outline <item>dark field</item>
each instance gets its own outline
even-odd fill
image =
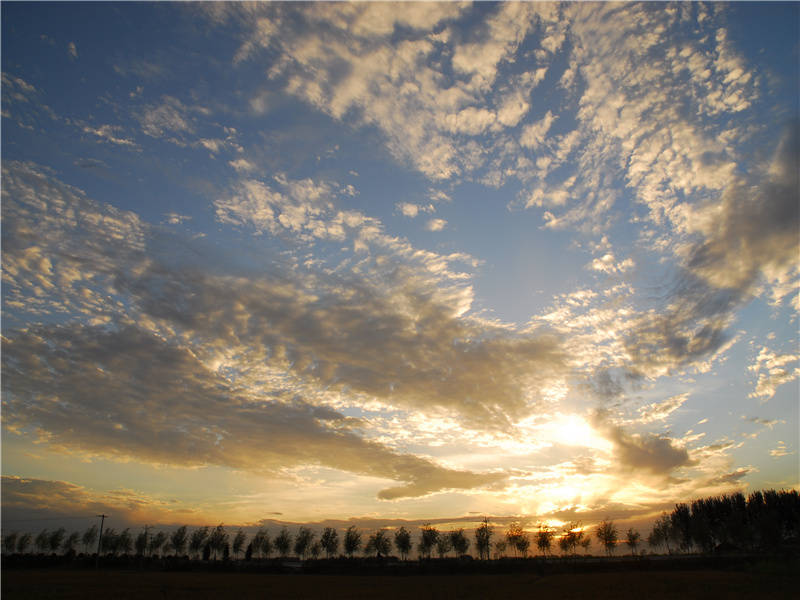
[[[234,573],[39,570],[3,570],[2,577],[2,600],[27,599],[192,599],[332,599],[359,598],[381,600],[499,599],[503,600],[581,598],[622,600],[707,598],[711,599],[778,598],[798,598],[800,576],[753,571],[737,572],[704,570],[657,572],[634,571],[545,575],[523,574],[493,575],[356,576],[342,575],[277,575]]]

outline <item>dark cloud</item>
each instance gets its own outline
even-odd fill
[[[505,479],[500,473],[481,474],[444,468],[422,457],[395,453],[384,446],[363,439],[348,430],[349,420],[331,410],[322,411],[296,398],[260,399],[232,385],[205,367],[189,349],[176,347],[149,333],[131,326],[120,330],[81,326],[50,326],[15,332],[3,341],[4,426],[8,429],[39,436],[55,447],[145,461],[187,466],[221,465],[274,475],[290,466],[317,465],[407,483],[381,491],[379,498],[386,499],[423,495],[441,490],[480,487]]]
[[[689,456],[686,449],[675,446],[670,438],[651,433],[645,434],[631,434],[609,421],[606,414],[599,412],[594,416],[594,425],[614,444],[614,455],[621,469],[640,471],[660,476],[668,476],[675,468],[696,464]]]

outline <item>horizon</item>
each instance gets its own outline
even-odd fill
[[[488,516],[501,522],[594,524],[606,518],[640,528],[679,502],[712,495],[768,489],[800,489],[800,335],[800,188],[797,175],[800,156],[800,3],[790,3],[290,3],[2,3],[2,527],[107,513],[126,527],[271,523],[467,523]]]

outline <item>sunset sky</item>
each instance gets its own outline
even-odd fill
[[[45,519],[110,513],[119,524],[252,524],[268,519],[297,523],[341,519],[467,522],[481,515],[547,522],[645,519],[693,497],[740,490],[799,487],[800,223],[798,216],[798,4],[448,3],[2,3],[2,510],[4,528],[39,530]]]

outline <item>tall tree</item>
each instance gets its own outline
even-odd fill
[[[407,560],[411,550],[412,544],[410,532],[404,527],[402,526],[394,532],[394,544],[400,554],[402,560]]]
[[[80,538],[80,534],[77,532],[72,532],[64,541],[62,547],[65,553],[74,553],[77,546],[78,546]]]
[[[188,539],[188,528],[184,525],[174,530],[170,536],[170,543],[174,553],[177,556],[183,555],[185,551]]]
[[[274,541],[274,545],[280,557],[283,558],[287,557],[291,548],[292,538],[287,528],[284,527]]]
[[[98,533],[98,529],[97,525],[93,525],[84,532],[82,536],[81,541],[84,547],[84,553],[88,553],[90,547],[94,547],[95,541],[96,543]]]
[[[66,530],[62,527],[50,533],[49,539],[48,541],[49,545],[49,549],[52,553],[56,553],[61,547],[66,534]]]
[[[491,544],[491,539],[493,535],[493,528],[489,523],[488,518],[484,517],[484,519],[480,526],[475,531],[476,547],[480,560],[488,560],[490,556]]]
[[[607,554],[611,555],[615,549],[618,539],[618,531],[613,521],[608,520],[604,520],[597,526],[596,535],[597,539],[603,546]]]
[[[213,555],[214,560],[216,561],[219,554],[223,552],[225,546],[228,542],[228,537],[229,537],[222,524],[219,524],[211,533],[209,536],[208,543],[210,549]]]
[[[35,538],[34,544],[36,548],[39,553],[43,553],[48,550],[50,545],[49,541],[50,539],[50,535],[47,529],[43,529]]]
[[[536,535],[536,541],[537,547],[545,556],[550,553],[552,545],[552,540],[554,536],[554,530],[546,524],[540,523]]]
[[[206,543],[207,538],[209,534],[209,526],[204,526],[194,530],[190,536],[189,545],[189,550],[192,555],[196,557],[199,557]]]
[[[246,539],[246,535],[244,531],[240,528],[237,532],[233,540],[232,547],[234,557],[238,558],[239,554],[242,552],[245,545]]]
[[[323,531],[320,540],[321,547],[326,554],[328,560],[337,554],[339,545],[338,532],[333,527],[326,527]]]
[[[294,550],[297,556],[304,560],[313,542],[315,535],[308,527],[301,526],[295,538]]]
[[[136,538],[134,543],[135,551],[138,556],[145,556],[147,552],[148,544],[148,535],[145,528],[145,530],[139,533]]]
[[[20,535],[17,543],[17,553],[24,554],[31,543],[32,537],[30,533],[25,533]]]
[[[126,556],[130,554],[133,548],[133,540],[132,535],[129,528],[126,528],[119,534],[118,539],[118,549],[122,554]]]
[[[626,533],[626,543],[631,550],[631,554],[634,555],[635,554],[641,537],[639,532],[633,529],[634,528],[629,528]]]
[[[436,550],[439,558],[442,559],[449,553],[452,548],[451,539],[448,533],[441,532],[438,537],[436,543]]]
[[[160,555],[165,544],[168,540],[168,537],[166,533],[162,531],[159,531],[151,537],[148,544],[149,548],[149,552],[150,556]]]
[[[458,556],[462,556],[467,553],[470,543],[464,532],[463,528],[451,531],[449,534],[451,546]]]
[[[13,554],[17,546],[18,534],[17,532],[13,532],[3,537],[3,551],[7,554]]]
[[[345,553],[348,557],[352,558],[355,553],[361,548],[361,535],[354,524],[346,529],[344,540],[344,547]]]
[[[509,525],[505,535],[507,541],[507,545],[512,548],[512,549],[516,558],[519,547],[520,540],[525,536],[524,530],[523,529],[519,522],[511,522]]]
[[[431,553],[437,542],[439,537],[439,531],[429,523],[427,523],[420,527],[420,539],[418,545],[418,551],[421,557],[430,559]]]
[[[390,553],[391,549],[391,542],[387,530],[381,529],[369,536],[365,551],[370,554],[373,553],[379,558]]]

